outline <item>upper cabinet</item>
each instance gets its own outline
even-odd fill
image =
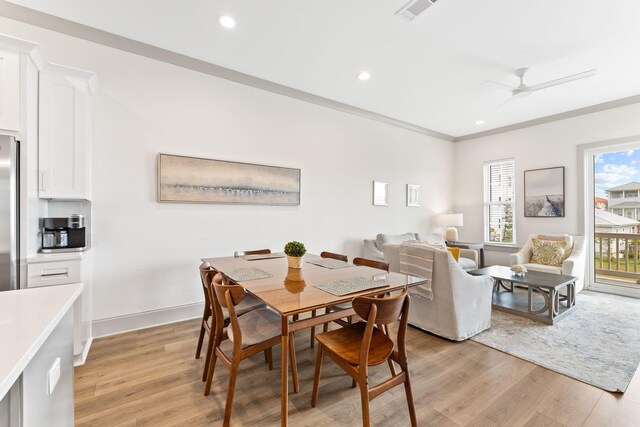
[[[91,199],[90,173],[91,151],[91,95],[95,76],[91,73],[60,66],[46,66],[40,74],[39,103],[39,197],[55,199]]]
[[[20,127],[20,54],[18,53],[0,50],[0,129],[11,131],[19,131]]]

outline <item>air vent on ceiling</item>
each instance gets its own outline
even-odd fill
[[[411,21],[433,4],[438,0],[412,0],[396,12],[396,15],[408,21]]]

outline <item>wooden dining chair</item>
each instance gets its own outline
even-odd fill
[[[365,258],[356,257],[352,261],[354,265],[359,266],[366,266],[382,270],[389,272],[389,263],[384,262]],[[325,310],[325,314],[326,314],[332,311],[348,309],[351,308],[351,302],[339,304],[329,307]],[[349,316],[346,321],[339,319],[333,321],[338,324],[344,326],[353,323],[353,317]],[[328,332],[329,321],[323,325],[323,332]]]
[[[352,260],[353,264],[357,266],[366,266],[382,270],[389,272],[389,263],[381,261],[364,258],[357,257]]]
[[[260,249],[258,250],[241,251],[237,251],[234,253],[234,257],[236,258],[248,255],[258,255],[271,254],[271,250],[269,249]]]
[[[348,256],[346,255],[334,253],[326,251],[324,251],[320,253],[321,258],[329,258],[345,262],[348,262]]]
[[[205,304],[196,353],[196,359],[199,359],[205,335],[209,336],[203,372],[202,381],[206,381],[209,377],[207,374],[210,359],[213,351],[216,320],[214,312],[213,299],[216,295],[212,295],[211,283],[217,271],[211,267],[209,263],[206,262],[200,265],[199,270],[200,276],[205,298]],[[266,306],[260,300],[250,295],[248,295],[236,309],[236,313],[240,315],[259,308],[263,308]],[[225,309],[223,312],[223,328],[229,324],[229,317]],[[205,395],[209,395],[210,381],[208,379],[208,386],[205,387]],[[269,364],[269,358],[265,351],[265,359]]]
[[[320,255],[322,259],[323,258],[328,258],[346,262],[344,263],[348,262],[348,256],[346,255],[329,252],[324,250]],[[310,347],[314,348],[315,344],[315,326],[310,327]],[[312,309],[311,317],[317,317],[317,311]],[[325,313],[329,313],[329,309],[325,309]]]
[[[219,325],[223,322],[223,308],[228,311],[230,324],[225,334],[232,343],[232,354],[230,358],[221,350],[217,337],[208,372],[208,376],[213,376],[216,362],[218,357],[230,371],[223,425],[229,426],[238,371],[241,361],[262,351],[267,351],[271,362],[273,361],[272,348],[281,343],[281,317],[275,312],[266,308],[257,309],[240,316],[236,314],[236,308],[247,296],[243,287],[227,280],[220,272],[213,277],[212,285],[215,295],[213,302],[216,319],[216,332],[215,337],[223,336],[223,332]],[[299,384],[295,353],[294,337],[292,332],[289,336],[289,348],[281,351],[289,351],[290,358],[294,392],[299,392]],[[288,369],[285,365],[280,369]]]
[[[353,300],[352,304],[356,314],[367,321],[355,323],[336,330],[322,333],[315,336],[319,344],[317,352],[311,406],[316,407],[318,399],[318,391],[323,359],[326,354],[359,385],[361,395],[363,426],[370,427],[369,402],[384,392],[400,384],[404,385],[412,427],[418,426],[411,387],[405,341],[409,311],[410,300],[406,289],[401,295],[381,298],[371,297],[358,297]],[[388,361],[392,377],[370,388],[369,384],[369,367],[381,364]],[[380,329],[380,325],[388,325],[399,321],[396,343]],[[392,362],[397,363],[402,371],[397,373]],[[397,350],[393,349],[397,344]]]

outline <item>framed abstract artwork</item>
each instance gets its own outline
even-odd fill
[[[389,206],[389,184],[386,182],[373,181],[373,206]]]
[[[273,205],[300,205],[301,169],[280,167],[210,159],[165,154],[159,153],[158,158],[158,201],[163,202]]]
[[[565,167],[553,167],[541,169],[530,170],[524,171],[524,211],[525,217],[565,217],[565,190],[564,185]]]
[[[407,184],[407,207],[420,207],[420,186],[415,184]]]

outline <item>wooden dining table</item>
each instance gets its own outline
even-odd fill
[[[262,301],[281,316],[281,349],[287,349],[289,345],[289,333],[323,324],[327,322],[347,317],[356,314],[352,308],[327,313],[309,317],[300,315],[318,310],[323,313],[324,309],[342,303],[351,301],[354,297],[391,292],[426,283],[425,279],[419,277],[385,271],[369,267],[349,265],[343,268],[330,268],[310,263],[323,259],[312,254],[305,254],[303,268],[299,269],[289,269],[286,256],[263,259],[255,259],[260,257],[233,257],[203,258],[202,262],[208,262],[213,268],[226,275],[240,269],[254,268],[267,273],[272,277],[251,280],[237,281],[245,290]],[[317,288],[316,285],[354,278],[373,279],[380,287],[346,295],[338,296]],[[286,426],[288,422],[288,351],[281,350],[281,425]]]

